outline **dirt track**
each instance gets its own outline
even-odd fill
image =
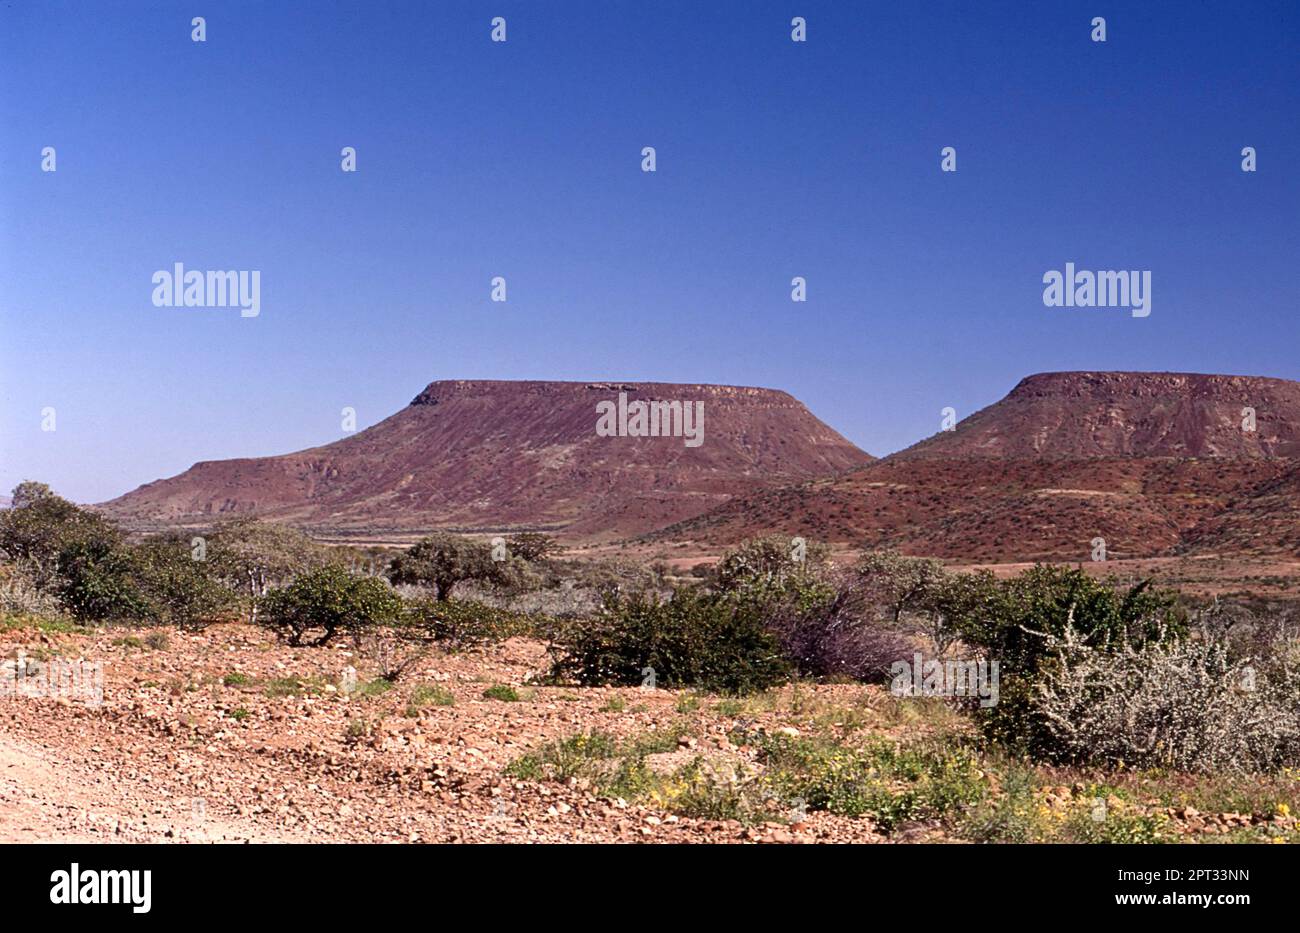
[[[248,821],[201,817],[181,806],[150,806],[149,786],[107,775],[87,763],[68,759],[53,750],[0,733],[0,843],[63,842],[259,842],[296,841],[295,837],[269,832]]]
[[[349,646],[294,649],[244,625],[224,625],[197,635],[169,632],[166,646],[150,650],[143,641],[154,630],[100,629],[88,634],[0,631],[0,654],[88,661],[103,664],[102,705],[77,697],[0,697],[0,842],[59,841],[174,842],[738,842],[759,840],[777,829],[684,818],[590,793],[576,786],[511,780],[504,766],[543,743],[594,729],[628,736],[688,725],[705,753],[734,755],[716,711],[681,712],[675,691],[533,686],[529,679],[547,663],[544,645],[519,639],[466,655],[432,653],[390,690],[346,695],[337,688],[341,672],[355,664],[361,684],[374,683],[374,669]],[[880,841],[869,822],[818,815],[810,820],[806,839]],[[415,688],[437,685],[449,702],[411,708]],[[521,700],[507,703],[483,695],[490,684],[515,685]],[[830,695],[866,695],[866,687],[814,687]],[[786,713],[771,712],[772,727],[784,724]]]

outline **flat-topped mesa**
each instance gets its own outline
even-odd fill
[[[1126,397],[1145,398],[1165,396],[1236,398],[1244,394],[1294,391],[1300,384],[1288,380],[1270,377],[1184,373],[1160,373],[1109,371],[1066,371],[1033,374],[1022,379],[1007,395],[1007,399],[1042,397],[1082,397],[1115,400]]]
[[[539,527],[591,539],[625,537],[697,514],[740,492],[835,475],[873,460],[783,391],[750,387],[610,380],[576,382],[449,380],[432,382],[403,409],[367,429],[319,447],[279,456],[202,463],[175,477],[150,483],[103,506],[108,513],[133,523],[204,522],[224,515],[252,513],[311,527],[375,532],[446,527],[480,531]],[[635,401],[680,402],[703,415],[667,436],[633,432],[614,437],[598,430],[600,402],[624,412]]]
[[[957,425],[955,430],[941,433],[896,454],[893,458],[989,458],[1196,457],[1251,459],[1300,456],[1300,382],[1266,377],[1175,373],[1108,372],[1059,372],[1037,374],[1024,378],[1004,399],[975,413]]]
[[[620,392],[627,393],[630,398],[752,402],[803,409],[803,404],[786,392],[774,389],[728,385],[672,383],[617,380],[582,382],[573,381],[487,380],[442,380],[431,383],[410,402],[412,406],[435,405],[453,398],[493,398],[547,397],[553,400],[594,401],[617,396]]]

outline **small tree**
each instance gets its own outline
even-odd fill
[[[557,555],[562,549],[558,541],[551,536],[538,532],[521,532],[510,536],[506,539],[509,555],[533,563],[545,561]]]
[[[11,508],[0,511],[0,552],[10,560],[24,566],[38,590],[57,586],[60,559],[65,552],[78,551],[82,562],[104,558],[122,545],[122,536],[116,526],[101,515],[80,507],[55,494],[44,484],[26,481],[13,488]],[[65,562],[73,559],[69,552]]]
[[[881,605],[885,608],[895,623],[899,622],[904,612],[923,611],[937,599],[948,577],[942,564],[935,559],[906,557],[892,550],[865,554],[856,565],[856,571]]]
[[[328,556],[323,548],[302,532],[286,526],[262,522],[250,516],[228,521],[218,525],[211,534],[206,558],[211,564],[214,573],[243,595],[248,609],[248,622],[256,623],[259,601],[274,586],[281,585],[300,573],[324,566]]]
[[[783,586],[787,580],[824,567],[829,550],[823,545],[792,538],[771,535],[750,540],[727,552],[714,568],[714,587],[720,592],[733,592]]]
[[[507,561],[493,561],[490,546],[463,536],[447,533],[439,533],[422,539],[406,551],[393,559],[388,570],[389,580],[396,585],[405,584],[434,587],[437,601],[448,601],[456,583],[472,580],[504,581]]]
[[[140,589],[156,615],[165,622],[184,627],[200,627],[232,613],[236,595],[218,579],[212,564],[204,559],[197,559],[186,536],[179,534],[165,534],[149,537],[134,548],[135,575]]]
[[[58,498],[48,484],[28,480],[20,483],[12,490],[11,499],[11,509],[22,509],[47,499]]]
[[[261,623],[276,630],[292,645],[300,645],[308,631],[320,631],[310,645],[324,645],[340,631],[357,635],[377,625],[395,623],[401,615],[402,601],[382,579],[353,574],[337,566],[326,566],[303,574],[286,587],[271,590],[261,600]]]
[[[999,600],[999,588],[997,578],[987,569],[969,573],[946,574],[934,584],[925,587],[915,607],[923,619],[925,629],[940,656],[946,655],[950,647],[961,638],[961,629],[966,620],[989,616]]]

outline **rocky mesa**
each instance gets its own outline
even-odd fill
[[[1104,538],[1111,558],[1209,554],[1294,554],[1300,530],[1293,498],[1300,455],[1300,383],[1264,377],[1132,372],[1066,372],[1029,375],[1004,398],[929,439],[845,475],[737,497],[707,513],[658,532],[655,539],[729,545],[766,530],[856,546],[897,548],[906,553],[978,561],[1089,560],[1094,538]]]
[[[202,523],[226,516],[253,514],[310,528],[381,533],[447,528],[480,531],[541,527],[571,538],[604,539],[638,534],[702,513],[737,494],[837,474],[873,459],[812,415],[802,403],[783,391],[737,386],[632,382],[571,382],[458,380],[432,382],[399,412],[364,430],[324,446],[278,456],[201,462],[176,477],[154,481],[100,507],[136,528],[161,523]],[[599,406],[617,408],[621,394],[626,404],[666,402],[660,436],[634,436],[635,428],[605,437],[597,432]],[[674,403],[701,413],[702,443],[692,444],[675,420]]]

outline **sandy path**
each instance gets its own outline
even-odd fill
[[[268,834],[264,827],[223,818],[218,820],[204,813],[201,820],[169,803],[156,805],[157,797],[146,784],[121,780],[107,781],[102,773],[50,750],[5,733],[0,725],[0,843],[65,842],[81,843],[126,842],[283,842],[300,841],[291,836]]]

